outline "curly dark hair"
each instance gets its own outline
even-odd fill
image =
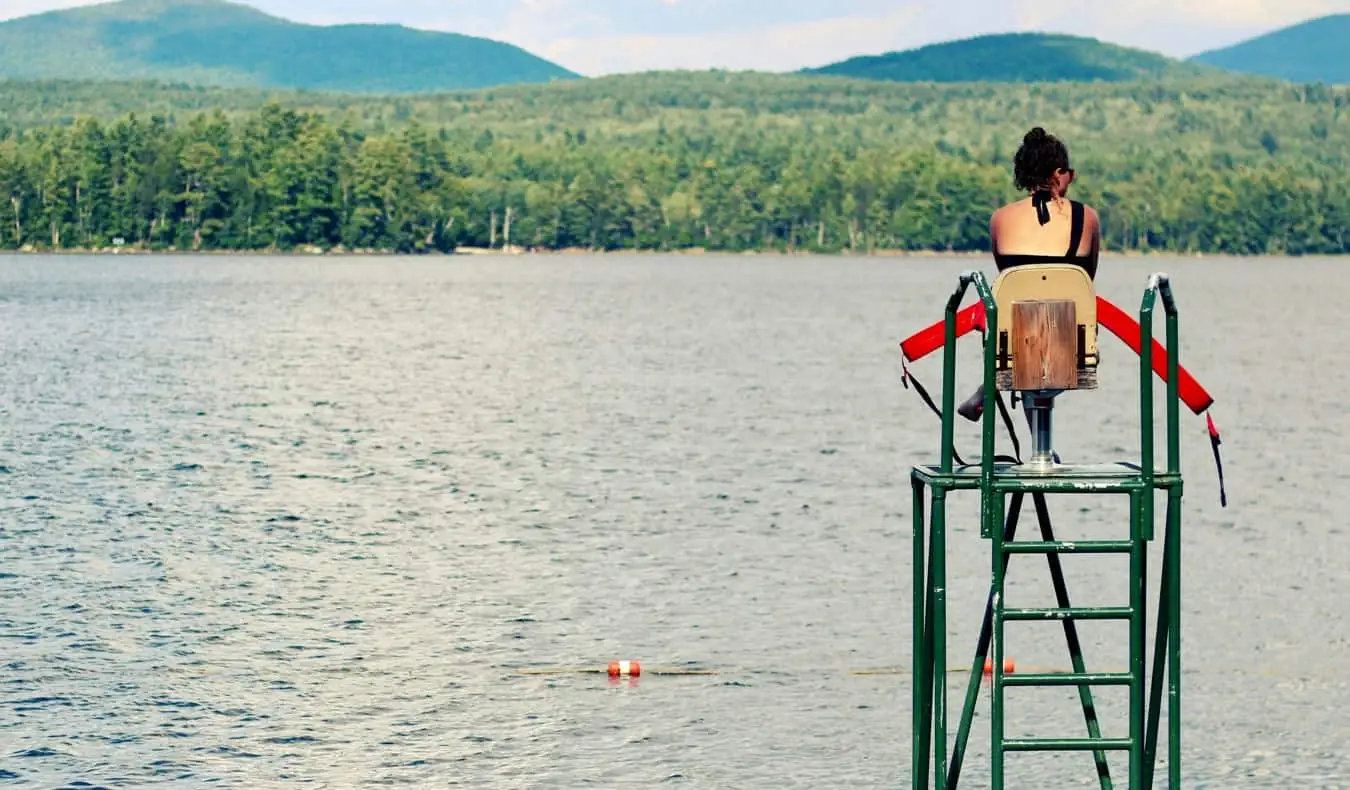
[[[1014,174],[1016,186],[1020,189],[1029,191],[1043,187],[1052,179],[1058,170],[1068,170],[1070,166],[1068,150],[1064,143],[1040,127],[1035,127],[1025,135],[1022,145],[1014,156]]]

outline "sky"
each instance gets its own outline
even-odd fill
[[[238,0],[278,16],[309,23],[390,22],[426,29],[464,33],[510,42],[587,76],[655,69],[713,68],[785,71],[829,63],[859,54],[877,54],[955,38],[998,32],[1027,31],[1071,33],[1182,57],[1231,44],[1292,23],[1327,14],[1350,12],[1350,0]],[[53,9],[92,4],[88,0],[0,0],[0,20]]]

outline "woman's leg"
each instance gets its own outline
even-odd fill
[[[983,385],[980,385],[971,396],[957,407],[957,413],[968,420],[974,422],[978,421],[982,416],[983,411],[984,391]]]

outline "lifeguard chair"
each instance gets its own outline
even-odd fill
[[[913,561],[913,709],[912,790],[958,789],[985,672],[989,675],[989,789],[1004,790],[1006,754],[1026,752],[1089,752],[1101,790],[1114,788],[1107,752],[1128,754],[1128,790],[1150,790],[1160,754],[1166,754],[1168,788],[1181,787],[1180,546],[1182,483],[1179,434],[1181,378],[1177,309],[1166,274],[1152,274],[1145,289],[1137,323],[1098,295],[1086,271],[1067,263],[1012,266],[990,285],[980,271],[965,272],[947,303],[944,321],[901,343],[913,361],[930,345],[943,350],[941,461],[912,467]],[[1140,453],[1137,461],[1056,463],[1052,447],[1050,417],[1055,398],[1067,391],[1097,389],[1098,322],[1139,352]],[[953,743],[949,742],[947,512],[949,497],[965,490],[980,494],[980,535],[992,545],[990,586]],[[957,337],[984,326],[981,455],[977,464],[959,461],[954,448]],[[1059,539],[1051,523],[1049,495],[1080,496],[1123,495],[1129,498],[1129,522],[1104,539]],[[1041,732],[1041,721],[1005,726],[1007,688],[1076,687],[1087,733]],[[1074,606],[1061,562],[1088,554],[1128,556],[1128,604]],[[1064,670],[1019,669],[1006,660],[1006,626],[1024,622],[1058,622],[1063,628],[1070,666]],[[995,454],[997,392],[1021,393],[1034,438],[1034,453],[1026,463]],[[1117,621],[1126,625],[1129,659],[1125,670],[1090,671],[1078,630],[1079,621]],[[1154,373],[1153,310],[1159,298],[1166,312],[1166,469],[1155,467],[1153,379]],[[1014,556],[1045,555],[1055,601],[1009,601],[1006,577]],[[1148,662],[1148,548],[1155,535],[1155,494],[1163,490],[1167,498],[1152,665]],[[1128,690],[1129,728],[1119,735],[1104,736],[1096,705],[1096,687],[1116,687]],[[1033,507],[1040,536],[1019,540],[1018,527],[1027,500]],[[979,294],[978,311],[959,309],[968,286]],[[1167,748],[1160,749],[1162,709],[1167,708]],[[1210,399],[1192,382],[1192,399],[1206,408]]]
[[[988,328],[996,344],[996,381],[998,390],[1020,393],[1029,419],[1033,440],[1033,451],[1025,466],[1046,472],[1055,468],[1051,416],[1055,397],[1068,390],[1097,389],[1097,299],[1093,281],[1082,267],[1066,264],[1032,264],[1007,269],[998,276],[991,290],[997,306],[997,325]]]

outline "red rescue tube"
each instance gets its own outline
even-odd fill
[[[1141,327],[1135,319],[1105,298],[1097,296],[1097,322],[1120,339],[1137,355],[1141,352]],[[907,360],[913,362],[941,348],[945,339],[945,318],[919,331],[901,343],[902,352]],[[1204,413],[1214,402],[1213,398],[1185,368],[1179,366],[1178,394],[1181,400],[1197,415]],[[956,313],[956,333],[958,338],[977,328],[983,329],[985,325],[984,306],[980,301]],[[1168,369],[1167,351],[1155,337],[1152,342],[1153,370],[1166,382]]]
[[[902,352],[907,360],[913,362],[942,347],[945,340],[945,318],[911,336],[901,343]],[[959,338],[976,328],[984,329],[985,325],[984,307],[980,301],[956,313],[956,336]]]
[[[1121,309],[1102,297],[1097,296],[1098,323],[1114,334],[1138,355],[1141,351],[1142,329],[1137,321]],[[1184,367],[1179,365],[1177,386],[1180,399],[1197,415],[1204,413],[1214,402],[1213,398],[1203,387]],[[1152,365],[1155,373],[1167,382],[1168,364],[1167,351],[1157,339],[1152,338]]]

